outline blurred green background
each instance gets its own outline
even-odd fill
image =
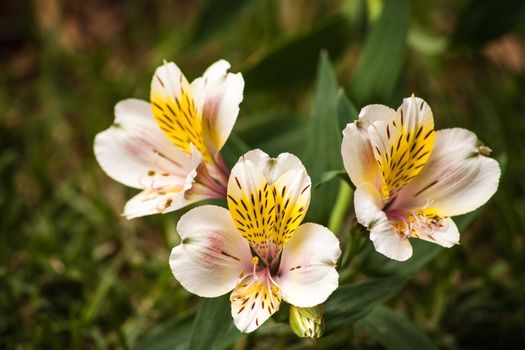
[[[98,167],[92,152],[93,137],[112,123],[114,103],[128,97],[148,99],[151,74],[164,59],[176,61],[191,81],[218,58],[230,60],[233,72],[242,71],[246,82],[245,99],[224,156],[231,163],[247,148],[259,147],[272,155],[288,150],[302,156],[316,180],[325,169],[341,169],[338,152],[328,152],[337,146],[339,132],[331,141],[312,132],[312,125],[324,126],[335,122],[340,130],[354,112],[334,83],[342,87],[357,109],[370,102],[384,103],[396,108],[404,97],[414,93],[428,101],[434,112],[436,129],[457,126],[472,129],[492,150],[504,169],[498,193],[476,215],[459,219],[462,228],[461,245],[447,250],[420,244],[413,259],[400,265],[380,259],[365,236],[363,247],[341,274],[348,285],[326,305],[327,333],[318,341],[299,339],[290,331],[283,312],[253,334],[241,336],[231,328],[228,301],[209,310],[223,313],[206,319],[223,323],[215,348],[253,349],[424,348],[466,349],[498,348],[525,349],[525,2],[521,0],[451,0],[431,2],[400,0],[242,0],[176,1],[160,0],[114,1],[3,0],[0,7],[0,349],[162,349],[183,348],[208,331],[198,326],[192,331],[195,313],[202,301],[181,288],[171,274],[167,261],[171,248],[179,242],[174,226],[181,212],[126,221],[120,214],[125,201],[136,192],[113,181]],[[337,178],[315,191],[337,192]],[[366,287],[371,278],[378,278],[375,299]],[[340,238],[345,245],[352,238],[341,228]],[[345,307],[354,310],[351,317],[336,314]],[[322,155],[328,153],[336,157],[333,163]],[[320,51],[327,53],[319,66]]]

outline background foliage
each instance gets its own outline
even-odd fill
[[[111,348],[164,349],[208,348],[271,349],[387,348],[391,349],[430,348],[464,349],[525,347],[525,114],[525,2],[518,0],[472,0],[429,2],[402,0],[219,0],[197,1],[140,0],[127,2],[35,0],[29,1],[4,0],[0,10],[0,349],[104,349]],[[246,79],[245,97],[234,133],[224,152],[231,165],[245,149],[259,147],[273,155],[289,150],[303,158],[315,183],[322,183],[314,192],[310,216],[336,230],[346,250],[340,266],[342,286],[325,304],[326,334],[320,341],[300,340],[288,329],[286,307],[254,334],[240,335],[231,324],[227,297],[202,301],[182,289],[171,275],[167,262],[170,249],[178,243],[174,225],[182,212],[127,221],[119,216],[126,199],[135,193],[107,177],[97,165],[92,152],[93,137],[112,123],[114,103],[129,96],[147,99],[152,72],[164,59],[176,61],[191,80],[218,58],[226,58]],[[424,243],[416,245],[414,257],[406,264],[388,261],[373,251],[367,237],[354,226],[346,211],[332,211],[332,206],[345,209],[352,191],[338,179],[340,130],[364,104],[374,101],[397,107],[403,97],[413,93],[426,99],[433,109],[438,129],[454,126],[470,128],[490,147],[504,168],[499,192],[482,210],[459,220],[462,231],[461,245],[447,250]]]

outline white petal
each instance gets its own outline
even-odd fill
[[[222,295],[233,289],[238,281],[240,273],[251,270],[251,254],[248,243],[244,240],[235,227],[229,213],[226,209],[215,206],[202,206],[191,210],[179,219],[177,230],[181,238],[181,244],[173,248],[169,260],[170,266],[174,276],[185,289],[197,295],[205,297],[214,297]]]
[[[283,249],[280,265],[276,280],[281,289],[284,300],[293,305],[301,307],[310,307],[323,303],[338,286],[338,274],[335,267],[341,253],[338,240],[331,231],[320,225],[312,223],[307,223],[298,227],[296,232],[290,239]]]
[[[276,158],[272,158],[260,149],[256,149],[248,152],[243,156],[244,159],[249,160],[262,172],[270,184],[274,183],[280,177],[285,173],[291,170],[296,170],[300,172],[306,170],[299,158],[292,154],[288,153],[282,153]]]
[[[412,256],[413,250],[408,238],[395,233],[388,222],[384,220],[378,223],[371,229],[370,238],[373,242],[375,250],[391,259],[399,261],[406,261]]]
[[[379,189],[382,183],[382,177],[373,152],[367,130],[360,122],[347,125],[343,132],[343,138],[341,150],[344,166],[353,184],[357,186],[364,182],[368,182],[373,183]]]
[[[367,129],[371,123],[378,121],[388,122],[393,118],[396,112],[391,108],[377,103],[372,105],[368,105],[362,108],[359,114],[359,120],[353,123],[347,125],[343,132],[342,150],[342,156],[345,168],[353,184],[357,186],[363,182],[370,182],[375,184],[379,189],[382,183],[382,178],[374,154]]]
[[[203,77],[209,79],[215,79],[219,77],[222,77],[227,74],[227,72],[231,67],[230,63],[224,59],[220,59],[208,67],[204,73],[203,72]]]
[[[148,215],[171,212],[179,209],[196,201],[197,200],[186,200],[184,191],[173,191],[161,192],[154,190],[144,190],[130,199],[125,205],[123,214],[127,219],[131,219]]]
[[[154,120],[149,103],[134,99],[129,99],[119,102],[115,107],[115,120],[113,125],[96,136],[94,144],[94,152],[98,162],[104,171],[115,180],[131,187],[142,189],[151,189],[169,187],[178,188],[182,187],[186,178],[195,168],[191,157],[174,146],[164,135]]]
[[[368,105],[362,108],[359,114],[359,121],[363,122],[370,123],[377,121],[390,121],[394,116],[395,110],[389,107],[379,104],[371,104],[373,105]]]
[[[415,207],[427,206],[436,209],[442,216],[452,216],[464,214],[476,209],[488,201],[495,192],[498,186],[500,174],[500,168],[497,162],[493,159],[480,155],[477,148],[478,140],[475,134],[467,130],[458,128],[437,131],[436,142],[433,154],[421,173],[400,194],[400,205]]]
[[[406,237],[399,234],[394,231],[386,215],[382,210],[383,205],[380,193],[371,183],[364,183],[357,187],[354,197],[354,205],[358,222],[370,230],[370,238],[373,242],[375,249],[382,254],[392,259],[400,261],[404,261],[412,256],[412,246]]]
[[[447,219],[442,219],[444,225],[443,229],[439,230],[430,231],[426,230],[420,230],[416,227],[416,231],[418,234],[417,238],[425,240],[434,243],[438,244],[444,247],[449,248],[459,243],[460,234],[456,225],[450,218],[445,218]]]
[[[163,99],[171,99],[175,97],[180,97],[183,91],[189,90],[189,84],[186,78],[177,65],[172,62],[166,62],[156,69],[151,84],[151,94],[159,97]]]
[[[180,187],[168,186],[161,188],[147,189],[132,198],[126,203],[123,214],[128,219],[154,214],[166,213],[174,211],[200,200],[218,197],[202,186],[193,188],[194,179],[198,176],[197,170],[193,169],[186,177],[184,182]],[[202,160],[202,156],[196,151],[193,157],[194,166],[202,169],[203,165],[197,166]],[[187,192],[192,189],[190,193]]]
[[[209,149],[216,153],[221,149],[229,136],[237,118],[239,110],[239,105],[243,99],[244,80],[240,73],[233,74],[227,72],[230,67],[229,63],[223,60],[219,60],[207,69],[202,78],[199,78],[192,82],[192,91],[198,112],[202,113],[202,124],[205,141]]]
[[[267,270],[259,272],[255,278],[252,274],[245,276],[237,285],[231,295],[231,314],[234,320],[234,323],[241,332],[252,332],[265,322],[268,318],[278,310],[282,298],[278,287],[272,282]]]

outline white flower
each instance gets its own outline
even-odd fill
[[[307,210],[310,199],[311,180],[299,159],[293,155],[284,153],[274,160],[259,149],[246,153],[233,168],[228,183],[228,200],[229,210],[215,206],[202,206],[189,211],[179,221],[177,228],[182,243],[173,249],[170,258],[170,266],[175,277],[188,291],[203,297],[216,297],[231,291],[231,313],[237,328],[244,332],[252,332],[278,310],[281,300],[300,307],[310,307],[322,303],[338,287],[338,274],[334,267],[341,253],[337,238],[325,227],[312,223],[300,224]]]
[[[434,122],[431,110],[427,103],[421,99],[413,96],[405,99],[397,111],[382,105],[368,105],[361,110],[358,121],[348,125],[343,132],[342,154],[345,168],[356,188],[354,200],[357,220],[370,230],[370,237],[377,251],[393,259],[403,261],[411,257],[412,249],[408,239],[412,237],[423,239],[448,248],[459,242],[459,231],[450,217],[471,212],[485,203],[496,191],[500,175],[500,167],[495,160],[484,156],[476,136],[468,130],[457,128],[434,131]]]
[[[166,63],[156,69],[151,85],[150,103],[136,99],[129,99],[119,102],[115,107],[115,119],[113,125],[96,136],[94,146],[95,155],[101,167],[110,177],[128,186],[144,190],[126,203],[124,214],[128,219],[146,215],[173,211],[196,201],[208,198],[225,198],[226,188],[229,171],[219,152],[226,141],[235,123],[243,96],[244,81],[240,73],[234,74],[227,72],[230,67],[228,62],[221,60],[209,67],[201,77],[196,79],[190,84],[175,63]]]

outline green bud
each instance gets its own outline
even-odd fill
[[[290,306],[289,319],[290,325],[295,334],[300,337],[306,337],[314,339],[320,337],[324,330],[323,307],[321,303],[320,305],[305,308]]]

